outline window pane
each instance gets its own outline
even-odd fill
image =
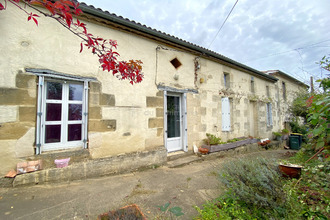
[[[68,141],[74,141],[81,140],[81,135],[82,129],[80,128],[82,128],[81,124],[72,124],[68,125]]]
[[[61,140],[61,125],[46,125],[45,128],[45,143],[53,143],[60,142]]]
[[[82,104],[69,104],[69,112],[68,119],[71,120],[82,120]]]
[[[167,98],[167,130],[168,138],[176,137],[180,137],[181,124],[180,119],[180,99],[179,97],[169,96]]]
[[[47,94],[46,98],[48,99],[57,100],[61,100],[62,98],[62,85],[61,83],[53,82],[47,82]]]
[[[62,104],[58,104],[48,103],[46,105],[46,121],[61,121],[61,114],[62,108]]]
[[[83,85],[74,84],[70,84],[69,87],[69,100],[77,100],[82,101],[83,93]]]

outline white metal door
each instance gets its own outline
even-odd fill
[[[165,144],[168,152],[172,152],[182,150],[186,150],[186,132],[187,132],[185,120],[186,119],[185,102],[185,95],[179,94],[174,94],[170,93],[165,95],[164,107],[165,111],[165,136],[164,134],[165,140]]]

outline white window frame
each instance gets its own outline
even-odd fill
[[[68,108],[69,104],[82,104],[82,114],[84,114],[84,109],[86,109],[85,104],[86,106],[85,99],[85,93],[83,89],[82,99],[81,101],[73,100],[69,100],[69,85],[72,84],[81,85],[84,87],[83,83],[75,81],[65,81],[61,80],[47,79],[45,82],[43,99],[42,112],[42,119],[41,124],[42,122],[41,134],[42,138],[41,141],[42,151],[59,150],[79,147],[83,147],[85,121],[83,115],[81,120],[68,120],[68,114],[69,109]],[[45,143],[45,129],[47,125],[61,125],[61,135],[60,142],[52,143]],[[62,104],[61,122],[55,121],[46,121],[46,105],[49,103]],[[47,82],[54,82],[62,84],[62,100],[50,100],[46,98],[47,90],[48,90],[47,86]],[[73,141],[68,141],[68,124],[82,124],[81,133],[81,140]]]
[[[52,150],[51,148],[44,148],[44,133],[43,135],[44,127],[43,118],[45,103],[45,81],[50,80],[59,80],[63,82],[68,81],[76,83],[83,83],[84,87],[83,93],[83,97],[82,122],[82,140],[79,145],[84,148],[87,148],[88,141],[88,85],[90,81],[96,81],[96,78],[75,76],[56,72],[54,71],[42,69],[34,69],[26,68],[25,71],[36,75],[39,77],[38,86],[37,114],[36,137],[36,149],[35,153],[38,154],[42,153],[43,151]],[[63,149],[71,148],[69,146],[64,146]]]

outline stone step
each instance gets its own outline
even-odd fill
[[[180,158],[187,157],[193,155],[191,152],[178,151],[176,152],[172,152],[167,154],[167,161],[171,161],[176,160]]]
[[[167,162],[167,167],[171,168],[175,168],[180,167],[193,163],[194,162],[201,161],[204,159],[201,157],[196,156],[198,155],[191,155],[190,153],[190,156],[187,156],[175,159],[176,160],[172,160]]]

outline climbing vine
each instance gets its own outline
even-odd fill
[[[117,41],[96,36],[87,31],[87,25],[78,19],[73,17],[78,17],[83,13],[79,6],[79,2],[72,0],[57,0],[53,1],[45,0],[4,0],[4,4],[0,2],[0,12],[8,9],[8,4],[15,6],[27,15],[27,21],[33,21],[38,27],[38,20],[42,14],[42,16],[56,20],[61,25],[79,38],[81,39],[80,48],[80,54],[85,49],[89,49],[93,54],[98,56],[99,61],[103,71],[108,71],[121,80],[127,80],[132,84],[141,82],[144,76],[142,72],[142,61],[138,60],[119,61],[120,54],[116,50],[118,45]],[[32,8],[36,13],[32,12]],[[46,13],[43,9],[46,9]]]

